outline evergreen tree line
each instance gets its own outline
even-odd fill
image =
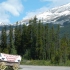
[[[6,27],[6,26],[2,29],[1,33],[0,44],[0,52],[3,53],[14,54],[18,54],[25,58],[26,59],[41,60],[50,60],[53,64],[54,62],[57,63],[64,62],[64,63],[68,60],[70,60],[70,38],[69,40],[68,35],[64,35],[61,39],[60,36],[60,28],[59,24],[57,28],[56,31],[52,25],[51,29],[48,25],[49,24],[45,24],[45,26],[41,20],[38,21],[36,17],[34,19],[29,21],[29,25],[28,26],[24,25],[18,25],[18,21],[16,24],[15,28],[14,28],[11,26],[9,26],[9,35]]]

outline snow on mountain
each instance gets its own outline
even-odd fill
[[[5,24],[2,22],[0,22],[0,26],[3,25]]]
[[[41,14],[38,14],[36,16],[38,18],[38,20],[40,20],[43,19],[43,22],[47,22],[47,23],[55,23],[58,24],[58,23],[63,24],[65,21],[67,21],[68,19],[70,19],[70,3],[67,4],[66,5],[60,6],[59,7],[53,8],[51,10],[48,10],[48,11],[44,12],[41,13]],[[67,17],[68,16],[68,18],[66,20],[63,19],[60,21],[59,22],[57,21],[59,18],[61,18],[61,17]],[[28,18],[22,21],[28,20],[27,21],[30,20],[31,18]],[[33,17],[32,18],[33,18]]]
[[[10,25],[10,24],[2,22],[0,22],[0,26],[9,25]]]
[[[62,24],[66,21],[69,21],[70,19],[70,3],[67,4],[62,6],[61,6],[53,8],[50,10],[37,14],[36,17],[39,19],[37,20],[41,20],[42,18],[43,22],[48,23],[60,24],[58,23]],[[22,20],[18,22],[18,26],[20,24],[22,24],[28,25],[29,20],[35,18],[33,17],[29,17],[31,18],[27,18]],[[9,25],[11,24],[5,24],[7,23],[0,22],[0,26],[3,25]],[[15,25],[14,26],[17,24],[15,23],[13,24],[10,25]]]
[[[54,8],[48,11],[38,15],[37,16],[38,19],[43,19],[43,21],[51,23],[50,22],[56,23],[60,23],[59,22],[62,23],[66,21],[62,20],[58,22],[57,22],[57,18],[58,20],[59,18],[65,16],[63,17],[70,15],[70,3],[68,4]]]

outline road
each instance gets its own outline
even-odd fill
[[[58,66],[34,66],[24,65],[20,65],[20,69],[18,70],[70,70],[70,67]]]

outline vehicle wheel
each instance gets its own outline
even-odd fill
[[[18,70],[19,66],[18,64],[13,64],[13,68],[14,70]]]
[[[6,66],[5,62],[0,62],[0,68],[1,70],[5,70],[7,66]]]

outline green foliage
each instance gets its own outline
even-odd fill
[[[11,25],[10,27],[9,34],[7,37],[6,31],[6,27],[3,28],[1,38],[0,51],[5,53],[14,54],[18,54],[22,56],[23,57],[25,58],[23,59],[33,60],[46,60],[50,61],[50,64],[58,65],[59,63],[59,65],[66,64],[66,66],[68,62],[66,61],[70,60],[70,39],[67,37],[70,35],[66,34],[64,36],[60,37],[60,26],[59,24],[56,28],[56,31],[54,27],[55,26],[50,25],[52,26],[48,26],[51,24],[45,24],[45,26],[41,20],[38,21],[36,17],[34,19],[29,21],[29,25],[28,26],[24,25],[18,25],[18,21],[16,24],[15,28],[13,29]],[[45,61],[41,61],[43,62],[41,63],[45,65],[44,62]]]
[[[6,66],[8,67],[4,70],[12,70],[14,69],[10,66]]]
[[[21,64],[26,65],[38,65],[43,66],[41,65],[46,66],[70,66],[70,60],[67,60],[65,64],[63,63],[61,64],[57,62],[55,63],[51,63],[51,61],[49,60],[28,60],[22,59],[22,60]]]
[[[7,36],[6,32],[6,28],[5,26],[2,30],[1,39],[1,52],[6,52],[7,44]]]
[[[30,59],[30,50],[26,50],[25,54],[24,54],[23,58],[28,59]]]
[[[46,60],[25,60],[23,59],[21,64],[26,65],[44,65],[47,66],[45,65],[49,66],[47,65],[52,65],[50,61]]]
[[[63,25],[65,27],[61,27],[60,30],[60,36],[63,37],[65,35],[63,34],[67,34],[70,39],[70,22],[67,23],[66,21]]]

